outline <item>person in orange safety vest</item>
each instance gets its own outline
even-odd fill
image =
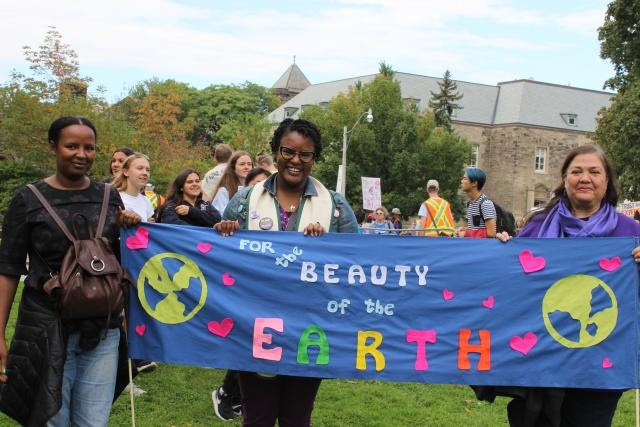
[[[417,234],[432,237],[442,236],[451,237],[455,232],[455,226],[449,202],[438,196],[439,189],[439,185],[438,181],[434,179],[430,179],[427,183],[427,191],[429,195],[428,199],[423,202],[420,208],[418,215],[420,218],[420,224],[424,230]]]

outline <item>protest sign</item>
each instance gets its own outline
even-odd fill
[[[122,260],[137,285],[137,292],[132,292],[129,310],[129,348],[131,357],[181,364],[303,376],[490,385],[604,388],[638,388],[638,268],[630,254],[638,243],[636,238],[514,239],[503,245],[495,239],[455,239],[339,234],[309,237],[293,232],[241,232],[223,238],[212,229],[158,224],[146,224],[122,231]]]
[[[365,177],[361,177],[362,184],[363,202],[363,209],[368,210],[374,210],[382,205],[381,198],[381,189],[380,178]]]

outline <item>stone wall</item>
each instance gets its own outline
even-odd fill
[[[516,218],[523,216],[533,207],[535,200],[544,201],[548,200],[549,194],[560,182],[560,170],[565,157],[572,148],[592,142],[585,132],[568,131],[519,125],[491,126],[493,127],[454,123],[455,131],[466,138],[470,144],[478,144],[479,148],[478,166],[486,172],[488,177],[484,192],[514,214]],[[547,148],[547,154],[544,172],[535,171],[535,148]]]

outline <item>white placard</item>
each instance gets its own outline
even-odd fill
[[[382,205],[381,200],[381,189],[380,178],[365,177],[361,177],[362,182],[363,202],[363,209],[368,210],[374,210]]]

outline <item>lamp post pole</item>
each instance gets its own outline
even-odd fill
[[[351,129],[348,129],[346,125],[343,128],[343,137],[342,158],[342,162],[339,171],[338,185],[336,191],[346,197],[346,181],[347,159],[348,137],[351,132],[355,129],[361,119],[366,115],[367,120],[370,124],[373,120],[372,109],[370,108],[361,114],[356,121]]]

